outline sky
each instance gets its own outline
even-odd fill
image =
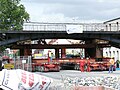
[[[30,15],[30,21],[33,22],[80,22],[89,22],[91,23],[102,22],[116,18],[120,17],[120,0],[21,0],[21,3],[25,6],[26,10]]]

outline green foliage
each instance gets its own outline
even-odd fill
[[[20,0],[0,0],[0,30],[6,31],[11,30],[22,30],[23,28],[23,23],[28,21],[29,19],[29,14],[25,11],[25,7],[21,4],[20,5]]]
[[[0,52],[1,52],[5,51],[6,47],[4,46],[0,46]]]
[[[120,60],[117,60],[116,63],[120,64]]]

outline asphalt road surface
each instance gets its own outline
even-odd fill
[[[84,72],[73,70],[62,70],[59,72],[35,72],[35,73],[49,77],[57,80],[61,80],[63,78],[68,77],[72,78],[81,77],[96,77],[99,76],[97,77],[102,76],[118,76],[116,75],[120,76],[120,70],[115,71],[112,73],[108,73],[108,71],[94,71],[88,72]]]

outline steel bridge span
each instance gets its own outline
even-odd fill
[[[0,46],[5,45],[14,44],[21,41],[31,40],[48,39],[69,39],[89,41],[89,40],[96,39],[109,41],[109,45],[110,44],[113,46],[120,48],[120,36],[119,27],[114,24],[109,27],[105,28],[107,27],[103,24],[101,23],[25,23],[23,27],[23,30],[19,31],[12,31],[8,30],[7,32],[0,32]]]

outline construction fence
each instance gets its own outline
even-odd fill
[[[32,63],[31,56],[17,56],[13,58],[14,68],[15,69],[20,69],[28,71],[32,71]]]

